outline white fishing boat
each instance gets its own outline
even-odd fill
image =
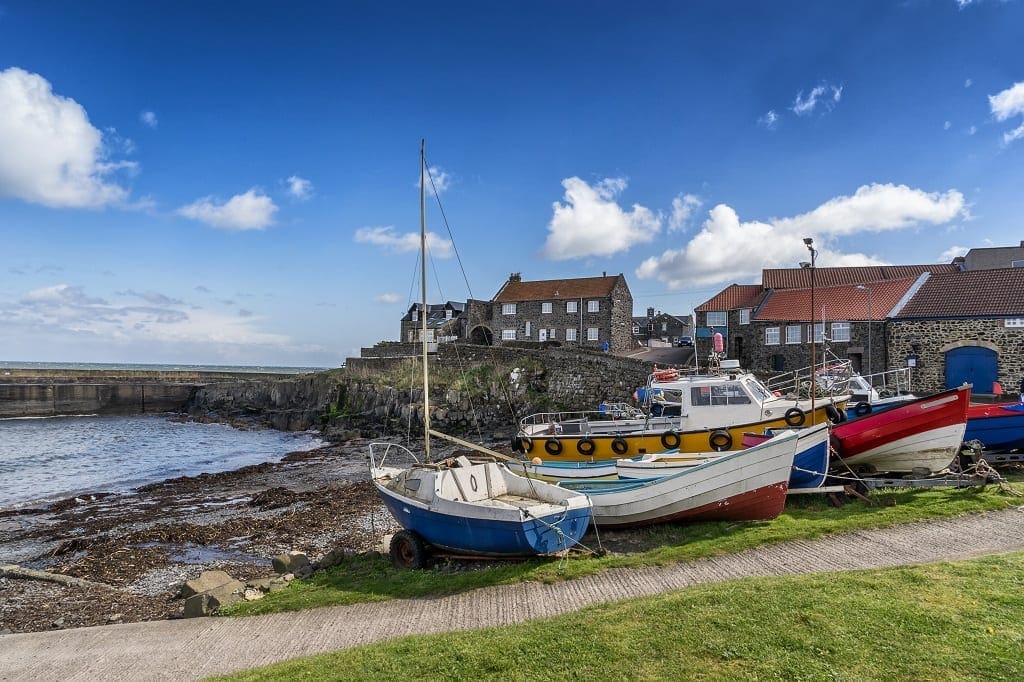
[[[457,554],[496,556],[542,555],[562,552],[577,543],[585,533],[591,517],[591,503],[586,495],[541,481],[518,476],[496,461],[473,461],[463,455],[432,463],[430,449],[431,436],[440,437],[499,459],[503,456],[430,429],[427,316],[423,315],[422,331],[424,450],[422,461],[407,448],[391,443],[370,444],[370,475],[385,504],[404,530],[394,535],[390,547],[392,561],[397,567],[420,568],[434,548]],[[425,197],[426,165],[424,149],[421,145],[420,184],[421,232],[421,290],[423,306],[426,310],[426,242]],[[397,467],[393,462],[400,458],[407,460]]]
[[[663,477],[643,479],[595,480],[565,480],[559,485],[588,494],[593,502],[593,524],[603,528],[642,526],[671,521],[740,521],[771,520],[783,510],[798,439],[796,431],[786,430],[763,443],[742,451],[729,452]]]

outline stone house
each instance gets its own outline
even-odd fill
[[[904,304],[893,310],[885,334],[887,338],[887,361],[890,367],[912,366],[914,385],[924,391],[936,391],[957,386],[966,381],[973,385],[975,393],[993,393],[997,381],[1006,393],[1019,394],[1024,376],[1024,266],[999,269],[984,269],[948,274],[934,274],[924,280]]]
[[[652,338],[675,345],[679,340],[681,336],[693,336],[692,320],[691,316],[673,315],[656,310],[652,307],[648,307],[646,316],[633,316],[632,321],[632,335],[637,342],[645,346]]]
[[[467,303],[448,301],[442,304],[427,304],[427,327],[428,341],[437,342],[462,341],[468,337],[467,329],[468,325]],[[421,341],[422,326],[423,322],[420,316],[422,309],[422,303],[414,303],[401,319],[400,341],[408,343]]]
[[[556,342],[616,352],[632,349],[635,344],[632,335],[632,297],[623,275],[534,281],[523,281],[519,273],[513,273],[493,298],[488,330],[495,345],[512,342]],[[475,338],[480,330],[471,330]]]
[[[719,331],[725,337],[727,357],[739,359],[742,366],[756,372],[771,373],[806,367],[811,363],[811,310],[815,311],[815,346],[828,337],[832,353],[853,360],[854,369],[864,374],[885,370],[885,352],[875,352],[885,341],[882,322],[923,273],[960,273],[957,264],[814,268],[814,306],[811,302],[812,269],[807,268],[763,269],[761,284],[731,285],[696,308],[697,358],[705,358],[710,351],[712,334]],[[823,310],[825,323],[821,322]]]

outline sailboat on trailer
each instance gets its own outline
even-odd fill
[[[494,459],[503,456],[433,430],[430,426],[427,315],[423,314],[422,330],[424,461],[420,462],[408,448],[392,443],[374,443],[370,445],[370,475],[386,506],[404,530],[394,535],[390,549],[395,566],[414,568],[422,566],[432,546],[451,553],[496,556],[544,555],[562,552],[580,541],[591,519],[592,505],[587,495],[537,480],[517,475]],[[490,461],[472,460],[464,455],[432,463],[430,452],[430,436],[443,438],[493,457]],[[420,169],[421,285],[422,303],[426,311],[426,242],[425,197],[426,166],[424,146],[421,142]],[[411,458],[414,464],[399,466],[387,463],[401,456]]]

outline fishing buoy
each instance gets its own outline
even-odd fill
[[[531,463],[535,465],[539,465],[543,464],[543,460],[539,457],[536,457],[532,458]]]

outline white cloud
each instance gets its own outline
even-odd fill
[[[843,87],[822,83],[811,90],[805,98],[802,89],[795,97],[791,110],[798,116],[804,116],[813,114],[819,103],[824,111],[831,111],[839,102],[842,95]]]
[[[965,256],[969,249],[968,247],[952,246],[941,253],[935,262],[944,263],[951,263],[954,258]]]
[[[399,302],[403,299],[397,294],[391,293],[386,293],[377,296],[373,299],[375,302],[389,304],[394,304]]]
[[[425,180],[427,192],[434,193],[435,187],[437,196],[450,188],[452,181],[451,175],[440,166],[428,166],[427,169],[428,174]],[[418,175],[414,186],[419,189],[420,179]]]
[[[292,197],[300,201],[308,199],[313,194],[313,184],[308,180],[294,175],[286,178],[287,188],[287,193]]]
[[[146,110],[141,112],[139,117],[141,122],[152,129],[156,129],[158,126],[158,119],[155,112]]]
[[[642,206],[634,204],[631,211],[624,211],[614,199],[628,186],[623,178],[607,178],[592,186],[575,176],[562,181],[565,192],[563,199],[565,203],[555,202],[553,206],[553,216],[548,226],[549,234],[541,252],[544,257],[557,260],[595,256],[608,256],[628,249],[635,244],[651,241],[661,230],[663,217]]]
[[[700,208],[703,204],[700,198],[691,194],[676,196],[672,202],[672,213],[669,219],[669,227],[670,231],[681,230],[685,228],[687,223],[695,210]]]
[[[213,197],[206,197],[198,200],[189,205],[177,209],[176,214],[222,229],[242,231],[265,228],[273,224],[273,217],[278,208],[271,199],[255,187],[243,194],[235,195],[225,203],[217,203]]]
[[[27,292],[22,299],[23,302],[47,305],[106,305],[104,299],[87,297],[82,287],[60,284],[47,287],[40,288]]]
[[[971,126],[970,126],[967,132],[968,135],[971,136],[975,135],[977,131],[977,127],[973,125]]]
[[[920,224],[943,224],[968,214],[962,194],[955,190],[939,193],[929,193],[903,185],[873,184],[860,187],[854,195],[836,197],[807,213],[790,218],[742,222],[733,208],[723,204],[713,207],[700,232],[681,249],[672,249],[644,261],[636,271],[640,278],[655,278],[674,288],[692,285],[705,285],[756,277],[766,267],[791,267],[809,256],[801,238],[814,236],[819,253],[818,262],[832,266],[874,265],[880,260],[868,255],[838,253],[828,243],[834,238],[853,234],[905,229]]]
[[[945,130],[949,130],[952,126],[952,122],[948,120],[944,122],[943,129]]]
[[[777,128],[778,116],[774,110],[770,110],[758,119],[757,124],[769,130],[774,130]]]
[[[125,204],[129,191],[107,178],[116,170],[135,167],[134,163],[111,160],[101,132],[91,124],[83,107],[73,100],[54,93],[50,83],[43,77],[16,67],[0,71],[0,158],[0,195],[53,207],[95,208]]]
[[[969,88],[973,85],[973,81],[971,78],[967,78],[964,83],[964,88]]]
[[[1024,82],[1018,82],[1009,88],[994,95],[988,97],[991,111],[997,121],[1001,122],[1017,116],[1024,116]],[[1024,136],[1024,122],[1018,128],[1004,133],[1002,143],[1007,144]]]
[[[393,226],[380,226],[376,227],[363,227],[356,231],[354,238],[355,242],[377,245],[392,253],[406,253],[415,252],[420,249],[420,236],[419,232],[397,233]],[[453,251],[452,243],[434,232],[427,232],[427,249],[433,257],[447,258],[452,256]]]

